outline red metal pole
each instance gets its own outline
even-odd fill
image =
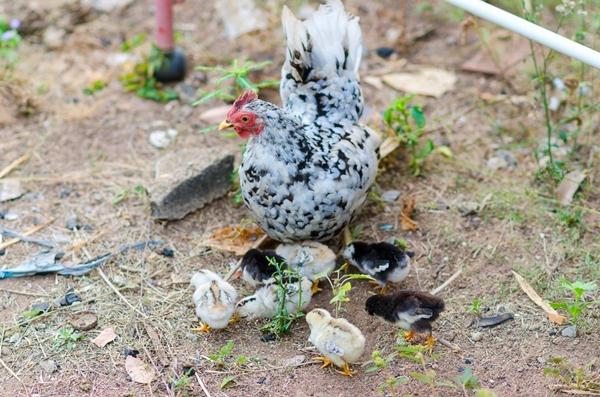
[[[173,28],[173,0],[155,0],[155,7],[156,29],[155,35],[156,37],[156,45],[165,52],[169,52],[174,49]]]

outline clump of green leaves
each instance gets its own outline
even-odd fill
[[[276,88],[279,84],[279,80],[272,79],[268,80],[262,80],[258,82],[253,82],[250,77],[252,73],[263,69],[272,63],[270,61],[258,62],[254,62],[250,60],[246,60],[241,62],[235,58],[229,66],[198,66],[195,70],[219,74],[220,76],[216,81],[216,87],[213,91],[205,92],[199,92],[200,98],[194,102],[194,105],[202,104],[213,98],[227,101],[231,101],[237,98],[243,91],[250,90],[258,93],[262,88]]]
[[[161,68],[165,62],[169,62],[163,51],[154,45],[151,48],[149,56],[141,62],[135,65],[133,71],[121,77],[121,81],[126,91],[134,91],[142,98],[153,100],[159,102],[166,102],[178,99],[178,93],[172,90],[163,88],[161,83],[158,82],[154,76],[155,72]]]
[[[234,342],[231,340],[221,347],[217,353],[211,354],[207,356],[213,363],[220,367],[225,366],[225,360],[230,357],[234,348]]]
[[[146,189],[143,185],[139,184],[132,189],[126,188],[119,191],[115,196],[112,201],[112,205],[115,206],[130,198],[142,199],[146,198],[148,194]]]
[[[418,363],[424,366],[429,359],[433,360],[437,359],[437,355],[431,353],[430,349],[426,346],[418,344],[408,344],[404,339],[401,334],[399,334],[397,340],[396,346],[395,347],[397,352],[400,357],[405,358],[416,363]]]
[[[131,38],[124,41],[121,45],[121,51],[124,52],[129,52],[136,48],[140,46],[145,42],[146,38],[146,33],[139,33]]]
[[[291,326],[295,320],[304,316],[304,314],[301,310],[301,305],[303,301],[301,284],[302,278],[299,273],[286,267],[285,262],[278,262],[274,257],[267,257],[270,266],[274,266],[276,270],[273,274],[276,286],[277,302],[276,314],[268,323],[261,327],[261,331],[266,334],[273,334],[278,338],[290,332]],[[298,293],[299,295],[298,304],[294,312],[288,312],[286,304],[290,286],[290,280],[298,280]]]
[[[580,316],[586,308],[594,304],[598,304],[598,301],[587,301],[585,298],[585,294],[597,290],[597,284],[594,282],[587,282],[579,281],[571,282],[565,279],[561,279],[560,285],[564,292],[572,294],[572,300],[564,300],[560,302],[555,302],[551,304],[553,308],[565,310],[570,316],[574,323],[578,322]]]
[[[106,82],[102,80],[95,80],[91,85],[83,89],[83,93],[86,95],[92,95],[100,91],[106,87]]]
[[[398,395],[397,387],[400,385],[409,381],[409,378],[406,376],[400,376],[396,377],[390,377],[383,383],[378,386],[379,391],[384,394],[389,393],[393,397],[399,396]]]
[[[391,354],[385,357],[384,358],[379,350],[374,350],[371,355],[373,365],[369,367],[364,371],[367,373],[377,372],[383,369],[388,367],[393,360],[394,356],[395,355]]]
[[[467,309],[467,312],[476,316],[480,316],[482,311],[482,301],[478,298],[473,298],[470,305]]]
[[[455,382],[465,391],[468,390],[472,390],[479,387],[479,383],[478,379],[474,375],[471,368],[467,366],[459,376],[455,378]]]
[[[428,156],[432,154],[436,148],[434,142],[430,139],[423,138],[426,119],[422,107],[419,105],[412,104],[413,95],[408,95],[396,99],[384,112],[383,117],[384,122],[389,130],[399,139],[401,145],[408,149],[410,156],[410,166],[414,175],[417,176],[421,173],[423,165]],[[446,147],[442,147],[438,149],[444,155],[450,156],[452,152]]]
[[[53,346],[56,348],[66,347],[68,349],[75,349],[76,343],[84,338],[84,335],[76,331],[72,328],[67,327],[59,329],[54,340]]]
[[[553,377],[557,379],[564,385],[564,389],[572,389],[585,392],[590,392],[590,394],[596,394],[600,393],[600,379],[592,374],[590,371],[593,364],[592,362],[585,367],[577,367],[568,362],[567,360],[561,357],[552,357],[549,361],[550,366],[543,369],[545,375]],[[581,393],[572,393],[576,395]]]
[[[21,42],[21,37],[17,30],[20,24],[18,20],[7,21],[3,16],[0,16],[0,69],[12,69],[18,60],[17,50]]]
[[[371,276],[363,274],[340,274],[346,269],[347,265],[345,265],[333,272],[335,275],[333,279],[331,277],[324,274],[317,276],[317,280],[323,278],[328,281],[332,289],[333,295],[329,303],[334,305],[335,315],[337,317],[342,309],[342,306],[351,300],[348,295],[352,289],[352,285],[351,281],[356,280],[374,280]]]
[[[172,388],[176,391],[187,397],[189,391],[191,380],[191,376],[193,373],[193,369],[189,369],[183,373],[178,377],[171,379]]]

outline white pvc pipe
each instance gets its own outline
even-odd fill
[[[594,67],[600,69],[600,53],[592,49],[575,42],[553,32],[482,1],[483,0],[444,0],[473,14],[524,36],[530,39],[553,49],[558,52],[576,59]]]

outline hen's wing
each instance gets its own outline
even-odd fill
[[[301,117],[304,123],[312,123],[321,119],[336,123],[342,120],[358,121],[363,111],[363,100],[357,74],[362,52],[362,37],[357,17],[347,14],[340,0],[330,0],[319,8],[310,18],[304,21],[298,20],[286,6],[283,10],[282,18],[287,47],[286,60],[283,66],[280,93],[285,109]]]

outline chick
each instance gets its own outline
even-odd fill
[[[263,251],[256,249],[249,249],[243,257],[241,263],[240,268],[236,273],[237,277],[241,276],[247,283],[254,287],[265,283],[269,279],[271,278],[276,270],[275,266],[272,266],[270,260],[274,260],[280,263],[284,263],[286,260],[272,251]]]
[[[203,332],[209,332],[213,329],[222,329],[226,327],[230,321],[235,311],[235,303],[238,297],[237,292],[234,287],[224,280],[217,274],[209,270],[203,269],[193,275],[191,279],[191,283],[196,289],[193,295],[193,300],[196,306],[196,314],[200,321],[200,327],[195,330]]]
[[[375,315],[406,330],[405,337],[406,341],[413,341],[417,338],[417,334],[428,334],[426,343],[431,349],[436,341],[432,335],[432,322],[436,320],[445,307],[444,302],[441,298],[422,291],[408,290],[402,290],[393,294],[385,295],[375,295],[368,298],[365,307],[366,311],[371,315]]]
[[[385,242],[373,243],[355,242],[348,245],[344,250],[342,254],[343,258],[362,272],[373,277],[382,289],[386,287],[388,282],[397,283],[405,279],[410,271],[410,259],[414,256],[413,252],[403,250],[395,245]]]
[[[236,309],[239,316],[243,318],[271,318],[275,316],[277,312],[277,308],[279,304],[278,287],[276,280],[272,277],[260,288],[254,294],[240,300],[236,305]],[[305,277],[300,278],[294,277],[285,277],[284,281],[287,291],[285,297],[285,307],[288,312],[294,313],[298,310],[303,310],[310,304],[311,298],[311,287],[312,283]]]
[[[302,275],[314,282],[312,292],[315,293],[319,290],[318,285],[318,280],[319,276],[329,275],[335,266],[336,256],[334,252],[325,245],[314,241],[306,241],[298,244],[281,244],[276,249],[276,253],[285,259],[291,269],[298,271]]]
[[[326,367],[332,363],[342,369],[341,373],[347,376],[353,376],[354,372],[350,369],[349,364],[355,362],[360,358],[364,351],[365,345],[365,337],[359,329],[345,319],[341,318],[333,318],[327,310],[317,308],[309,312],[305,318],[311,330],[309,341],[316,346],[322,355],[315,359],[323,362],[322,368]]]

